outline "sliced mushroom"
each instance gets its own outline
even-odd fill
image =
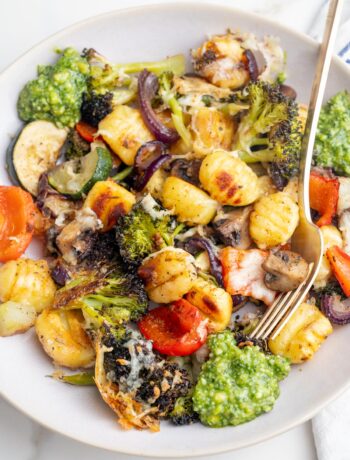
[[[170,175],[178,177],[197,186],[200,185],[199,176],[199,171],[202,161],[200,160],[195,160],[175,159],[171,164]]]
[[[267,287],[275,291],[286,292],[296,289],[305,279],[308,273],[308,264],[300,255],[294,252],[285,250],[281,250],[273,253],[271,252],[262,265],[263,269],[267,272],[264,280]]]
[[[221,217],[219,216],[214,222],[215,231],[217,236],[223,244],[235,247],[241,249],[246,249],[250,247],[252,243],[249,233],[249,217],[252,210],[252,206],[247,206],[245,207],[237,208]]]

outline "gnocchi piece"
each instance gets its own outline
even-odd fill
[[[217,149],[231,150],[235,128],[232,118],[226,115],[214,108],[204,107],[195,111],[192,116],[191,125],[191,129],[193,140],[193,150],[196,157],[203,157]]]
[[[146,126],[138,109],[122,105],[118,105],[115,109],[100,122],[98,133],[102,136],[105,141],[124,163],[130,166],[133,165],[136,154],[140,146],[146,142],[153,140],[153,136]]]
[[[298,197],[298,188],[299,184],[298,179],[297,177],[293,177],[295,178],[290,179],[287,185],[284,187],[283,192],[288,193],[295,203],[298,203],[299,198]]]
[[[238,158],[234,157],[230,152],[221,151],[217,151],[207,156],[206,156],[202,163],[199,174],[200,181],[204,189],[207,190],[211,197],[223,205],[238,206],[242,206],[247,205],[253,202],[258,198],[259,194],[258,177],[247,164]]]
[[[161,169],[158,169],[152,176],[148,182],[144,190],[144,192],[149,193],[155,198],[159,200],[161,200],[163,191],[164,183],[167,177],[167,175],[165,171]]]
[[[34,307],[30,305],[22,305],[18,303],[10,301],[0,304],[0,335],[2,337],[24,332],[34,325],[36,316],[36,311]]]
[[[254,208],[250,216],[250,224],[249,228],[250,234],[257,246],[261,249],[271,248],[278,245],[286,243],[290,238],[294,232],[299,222],[299,211],[298,206],[288,194],[284,192],[278,192],[261,198],[254,204]]]
[[[180,222],[185,222],[190,225],[207,225],[214,217],[217,210],[217,203],[212,199],[203,191],[197,187],[177,177],[173,177],[171,176],[166,179],[163,186],[162,203],[166,208],[174,211]]]
[[[63,366],[74,369],[84,367],[91,367],[95,359],[95,351],[84,329],[84,318],[80,310],[45,309],[38,317],[35,324],[36,333],[45,351],[49,357],[53,359],[54,363]]]
[[[320,268],[315,281],[315,285],[317,288],[324,287],[332,275],[332,271],[327,257],[326,252],[329,248],[333,246],[337,246],[342,247],[343,243],[342,236],[340,232],[335,226],[331,225],[325,225],[320,228],[323,238],[324,246],[324,250],[321,263]]]
[[[23,306],[33,306],[38,314],[44,309],[52,306],[56,289],[55,284],[51,278],[48,266],[46,260],[33,260],[25,258],[7,262],[0,267],[0,301],[5,302],[10,301],[15,302]]]
[[[83,207],[92,209],[103,224],[103,231],[108,231],[115,225],[119,217],[125,215],[130,211],[136,200],[134,195],[126,189],[112,180],[108,180],[104,181],[100,181],[95,184],[89,192],[85,200]]]
[[[270,177],[266,175],[265,175],[258,177],[259,197],[269,195],[277,192],[277,190]]]
[[[144,282],[147,293],[150,300],[159,303],[169,303],[178,300],[186,294],[191,288],[197,277],[197,272],[194,263],[195,262],[193,256],[181,249],[169,247],[161,250],[153,254],[144,260],[143,264],[139,267],[138,274]]]
[[[284,356],[290,359],[292,363],[300,363],[312,358],[314,354],[319,348],[323,342],[333,331],[331,323],[320,311],[316,306],[303,302],[293,314],[276,338],[269,340],[268,344],[272,353]]]
[[[191,290],[186,295],[186,299],[200,310],[204,316],[208,318],[208,328],[209,332],[216,332],[224,330],[228,325],[231,318],[233,305],[232,298],[224,289],[216,286],[212,283],[198,277],[193,284]]]
[[[217,35],[212,37],[207,41],[203,43],[201,47],[192,51],[194,69],[207,80],[217,86],[223,88],[237,89],[247,84],[250,78],[245,62],[244,55],[244,49],[241,45],[243,40],[238,40],[233,34],[228,33],[224,35]]]

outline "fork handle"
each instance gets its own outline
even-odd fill
[[[343,0],[330,0],[326,23],[322,43],[320,47],[319,54],[310,99],[304,135],[301,148],[299,178],[299,206],[301,211],[306,219],[311,223],[311,218],[309,200],[309,183],[312,157],[318,122],[321,109],[334,47],[341,15],[343,4]]]

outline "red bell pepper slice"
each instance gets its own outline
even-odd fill
[[[339,246],[333,246],[326,251],[326,254],[332,269],[333,273],[341,286],[346,296],[350,298],[350,256],[343,251]]]
[[[79,135],[85,140],[90,143],[91,143],[95,140],[95,136],[97,132],[97,128],[93,127],[85,122],[81,121],[76,124],[75,128]]]
[[[339,182],[337,178],[326,178],[314,172],[312,172],[310,176],[310,184],[309,188],[310,202],[310,207],[319,213],[321,217],[315,222],[319,227],[331,224],[333,218],[336,213],[339,193]]]

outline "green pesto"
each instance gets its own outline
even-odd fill
[[[331,98],[322,110],[318,125],[315,147],[315,161],[317,165],[324,167],[332,167],[337,174],[342,175],[350,176],[350,93],[346,91],[342,91]]]
[[[80,108],[82,101],[82,95],[87,89],[87,81],[89,73],[89,66],[85,58],[81,57],[79,53],[73,48],[66,48],[54,65],[42,65],[38,66],[38,77],[34,80],[29,81],[24,87],[20,93],[17,104],[17,108],[19,116],[23,121],[44,120],[52,121],[59,127],[73,127],[80,118]]]
[[[237,425],[247,422],[272,409],[280,393],[279,382],[288,375],[290,368],[289,361],[283,357],[265,354],[256,346],[237,347],[232,332],[226,331],[211,335],[208,340],[210,355],[208,360],[203,366],[194,390],[193,399],[194,410],[198,412],[202,423],[211,427],[221,427],[231,425]]]

